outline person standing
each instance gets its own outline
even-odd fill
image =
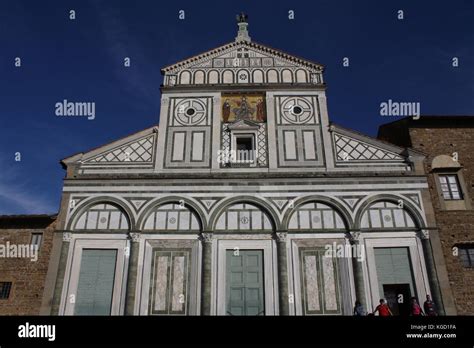
[[[422,316],[424,315],[423,311],[421,307],[418,303],[416,298],[412,296],[411,300],[410,315],[413,316]]]
[[[374,315],[377,311],[379,312],[379,316],[393,316],[393,315],[388,305],[386,304],[384,299],[380,299],[379,304],[375,309],[373,312]]]
[[[365,316],[366,314],[364,309],[360,301],[356,300],[353,313],[354,316]]]
[[[430,295],[428,293],[426,296],[426,300],[424,303],[424,310],[426,315],[429,316],[438,316],[435,304],[431,299]]]

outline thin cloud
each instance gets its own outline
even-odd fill
[[[42,195],[34,192],[28,188],[28,182],[23,180],[22,177],[25,173],[22,173],[11,164],[6,164],[8,163],[4,158],[0,158],[1,167],[0,176],[0,215],[17,214],[47,214],[57,212],[58,208],[49,200]]]

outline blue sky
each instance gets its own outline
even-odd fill
[[[389,100],[421,102],[421,114],[448,115],[474,115],[474,2],[470,0],[432,1],[388,0],[342,0],[272,1],[268,0],[200,1],[154,1],[148,0],[110,1],[39,1],[1,0],[0,9],[0,214],[55,213],[58,209],[64,172],[59,163],[60,159],[101,145],[158,123],[159,119],[161,68],[190,56],[232,41],[236,34],[235,15],[242,11],[248,12],[250,36],[253,40],[325,65],[329,114],[333,122],[374,136],[379,125],[396,119],[380,116],[380,103]],[[55,104],[63,100],[96,102],[96,119],[55,116]],[[123,57],[131,57],[131,67],[123,67]],[[350,67],[342,67],[343,57],[350,57]],[[397,10],[404,10],[404,20],[397,20]],[[459,57],[459,67],[452,67],[452,57]],[[76,10],[76,20],[69,20],[70,9]],[[295,20],[288,20],[288,10],[294,10]],[[179,10],[185,10],[185,20],[178,19]],[[21,57],[21,67],[15,67],[15,57]],[[21,152],[21,161],[15,161],[16,152]]]

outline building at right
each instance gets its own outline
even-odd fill
[[[427,176],[439,238],[444,256],[449,283],[453,296],[458,315],[474,315],[474,116],[422,116],[418,119],[406,118],[390,123],[384,124],[379,127],[378,138],[400,146],[413,148],[426,154],[424,165]]]

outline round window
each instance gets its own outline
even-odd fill
[[[292,113],[296,115],[300,115],[303,111],[301,107],[296,105],[292,107]]]
[[[196,112],[194,108],[189,108],[186,110],[186,114],[189,116],[191,116],[195,114]]]

